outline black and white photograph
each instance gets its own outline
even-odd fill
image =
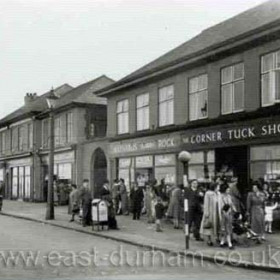
[[[0,280],[247,280],[279,279],[280,271],[280,0],[0,0],[0,276]]]

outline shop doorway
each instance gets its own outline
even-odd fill
[[[92,162],[91,182],[91,186],[93,186],[93,190],[94,196],[98,195],[101,188],[107,178],[107,160],[104,152],[101,148],[97,148],[99,149],[96,149],[93,155]]]
[[[236,146],[238,147],[217,148],[215,151],[215,168],[217,175],[224,175],[228,177],[238,177],[238,182],[239,189],[242,194],[245,194],[247,190],[249,181],[248,155],[248,146]]]

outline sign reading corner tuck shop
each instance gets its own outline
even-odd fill
[[[280,120],[275,118],[267,118],[265,119],[260,119],[252,121],[229,124],[216,126],[212,126],[208,128],[190,129],[186,131],[142,138],[136,138],[132,140],[126,140],[119,142],[114,142],[110,144],[110,153],[114,156],[123,156],[126,154],[131,154],[155,152],[162,152],[160,151],[170,152],[182,149],[197,149],[205,146],[214,147],[218,147],[223,145],[244,143],[244,145],[256,142],[256,140],[275,138],[279,137],[279,143],[280,141]]]

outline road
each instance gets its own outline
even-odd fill
[[[246,270],[225,266],[220,266],[206,262],[194,261],[189,258],[184,259],[173,254],[173,256],[159,252],[146,251],[144,249],[89,235],[69,230],[23,220],[2,216],[0,216],[0,279],[105,279],[128,279],[135,280],[142,279],[149,280],[166,279],[170,280],[181,279],[205,279],[210,280],[215,279],[252,279],[256,280],[261,279],[279,279],[279,274],[266,273],[257,271]]]

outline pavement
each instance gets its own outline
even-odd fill
[[[211,247],[207,246],[205,242],[198,242],[191,238],[190,243],[190,249],[185,251],[185,237],[182,230],[175,230],[170,222],[166,221],[163,222],[163,232],[160,233],[156,232],[154,224],[148,224],[145,217],[141,217],[141,221],[134,221],[131,216],[117,216],[118,224],[120,230],[94,230],[90,227],[83,228],[78,222],[69,223],[70,216],[67,213],[67,206],[59,206],[55,207],[55,220],[45,221],[45,215],[46,203],[29,203],[17,201],[4,201],[4,206],[1,214],[4,215],[23,219],[54,226],[86,234],[94,235],[115,241],[137,246],[148,249],[159,250],[168,253],[179,254],[194,259],[211,262],[217,265],[231,265],[229,266],[273,272],[280,272],[280,232],[269,235],[267,235],[267,240],[260,245],[255,244],[254,242],[241,237],[238,241],[239,243],[234,250],[225,249],[218,246]]]
[[[160,252],[154,252],[140,247],[98,237],[50,225],[10,217],[1,215],[0,220],[0,279],[7,280],[27,279],[46,280],[52,280],[57,279],[61,280],[98,279],[108,280],[113,279],[126,280],[137,280],[141,279],[150,280],[197,280],[201,279],[214,280],[224,279],[231,280],[237,279],[242,280],[261,280],[265,279],[274,280],[279,280],[279,273],[270,273],[243,269],[227,266],[220,266],[207,262],[201,263],[197,260],[194,264],[190,258],[184,257],[176,258],[171,254]]]

